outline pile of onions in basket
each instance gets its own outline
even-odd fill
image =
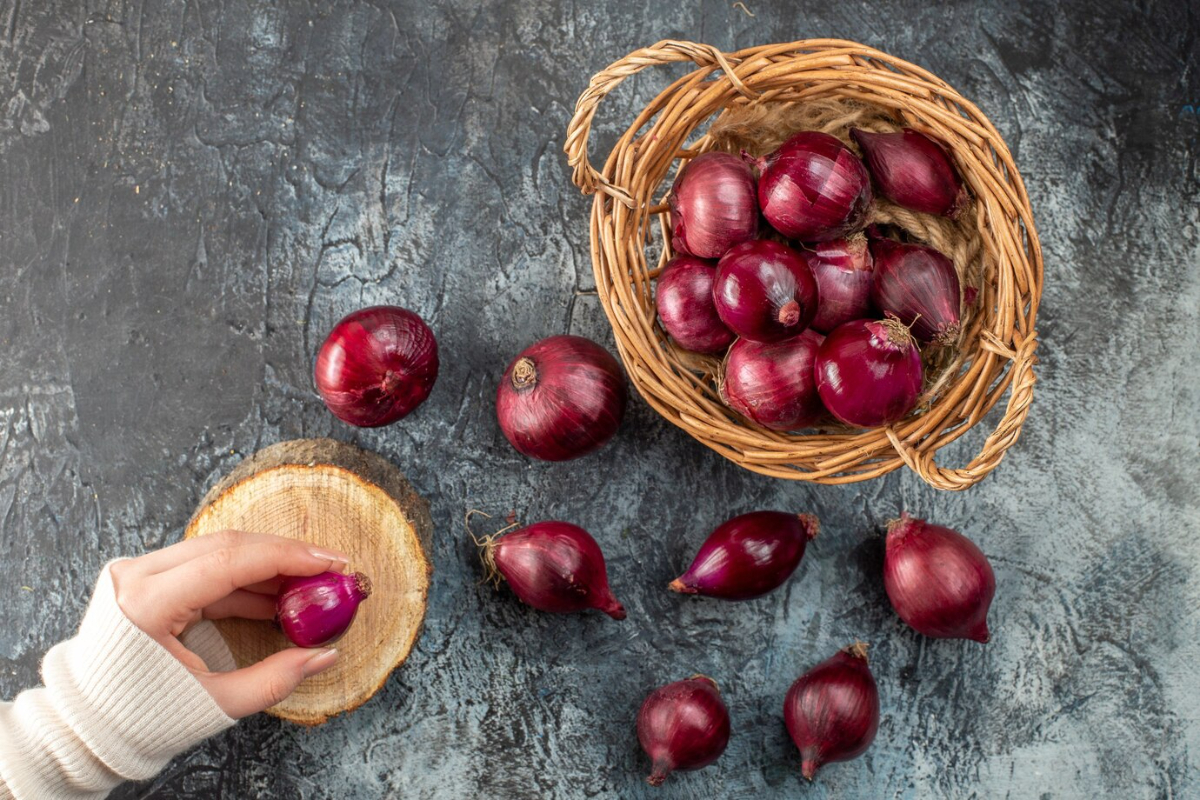
[[[696,157],[680,170],[669,196],[673,256],[657,279],[656,304],[661,326],[679,348],[722,359],[717,388],[727,406],[754,423],[776,431],[793,431],[838,422],[857,427],[885,426],[906,417],[916,405],[925,380],[921,348],[956,347],[960,334],[964,292],[952,260],[922,243],[893,240],[872,227],[870,238],[865,232],[876,194],[915,212],[957,218],[967,201],[967,192],[946,150],[935,140],[913,129],[884,133],[855,130],[848,132],[864,157],[836,136],[814,131],[796,132],[774,152],[760,158],[713,151]]]

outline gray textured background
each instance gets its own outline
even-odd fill
[[[281,439],[325,434],[354,441],[394,459],[433,503],[436,569],[426,629],[412,658],[368,705],[315,731],[257,718],[181,757],[153,783],[118,789],[117,798],[158,797],[1034,797],[1182,798],[1200,796],[1198,457],[1200,106],[1196,12],[1184,2],[995,4],[822,0],[787,9],[748,0],[753,18],[726,3],[406,2],[8,0],[0,4],[0,562],[0,697],[36,682],[40,654],[74,628],[103,561],[173,543],[204,489],[251,451]],[[994,475],[966,494],[938,494],[907,473],[838,489],[774,481],[735,468],[634,402],[618,440],[599,455],[563,465],[531,464],[506,445],[493,418],[493,391],[506,360],[531,340],[567,330],[612,342],[592,289],[584,200],[570,183],[560,147],[573,102],[591,74],[630,50],[663,38],[688,38],[728,48],[820,35],[856,38],[926,66],[975,100],[1005,134],[1029,187],[1047,263],[1037,399],[1020,443]],[[333,321],[356,306],[395,301],[422,313],[440,337],[444,370],[429,402],[400,425],[356,432],[332,419],[311,391],[311,356]],[[470,506],[581,523],[600,539],[629,619],[541,616],[477,583],[480,571],[459,521]],[[919,639],[893,617],[881,588],[879,524],[902,507],[969,532],[992,557],[999,583],[989,646]],[[825,529],[787,589],[746,605],[686,600],[663,590],[706,533],[729,514],[765,507],[817,512]],[[782,696],[797,674],[856,637],[870,640],[884,709],[878,740],[862,760],[829,768],[808,788],[781,722]],[[632,721],[647,689],[699,670],[717,678],[731,707],[735,737],[718,765],[649,791]],[[631,82],[601,111],[602,132],[612,137],[669,78],[665,69]],[[964,462],[982,438],[971,434],[945,458]]]

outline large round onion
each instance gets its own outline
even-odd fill
[[[720,319],[714,303],[713,290],[715,267],[712,262],[686,255],[678,255],[668,263],[656,282],[656,307],[664,329],[683,348],[700,353],[715,354],[724,352],[736,337]]]
[[[317,357],[314,373],[317,389],[329,409],[341,420],[360,427],[375,427],[390,424],[407,415],[428,397],[437,378],[439,366],[437,343],[431,330],[418,315],[406,309],[392,306],[376,306],[355,311],[338,322],[323,344]]]
[[[805,131],[792,136],[775,152],[758,161],[760,172],[758,187],[759,204],[768,223],[785,236],[808,242],[824,241],[847,236],[863,227],[873,197],[869,175],[861,160],[842,142],[829,134],[813,131]]]
[[[756,341],[777,341],[797,335],[806,329],[818,309],[819,295],[816,281],[803,254],[787,246],[771,240],[753,240],[734,247],[719,261],[713,291],[717,311],[722,321],[739,336]]]
[[[752,239],[757,235],[759,220],[753,173],[750,167],[736,156],[721,152],[709,152],[696,157],[682,168],[673,186],[668,200],[671,208],[672,245],[676,250],[703,258],[719,259],[733,245]]]
[[[504,434],[518,451],[528,456],[549,461],[568,460],[593,451],[607,443],[617,431],[626,408],[627,394],[624,377],[616,360],[607,350],[586,338],[570,335],[557,335],[537,342],[518,355],[508,367],[498,389],[496,405],[498,421]]]
[[[824,337],[812,329],[780,342],[761,343],[741,338],[731,346],[723,366],[720,392],[727,405],[760,425],[776,430],[791,431],[814,425],[827,415],[816,388],[814,364],[817,351]]]
[[[833,415],[846,424],[864,427],[883,426],[901,419],[915,407],[922,388],[923,370],[919,350],[907,328],[893,318],[880,321],[858,320],[844,324],[829,334],[818,349],[815,370],[818,393],[824,405]]]

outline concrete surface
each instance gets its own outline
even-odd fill
[[[156,781],[120,788],[115,798],[499,797],[1182,798],[1200,796],[1200,597],[1198,511],[1200,94],[1196,8],[1182,2],[814,2],[798,6],[746,0],[753,17],[727,3],[359,2],[8,0],[0,4],[0,561],[0,697],[36,682],[40,654],[73,631],[102,562],[174,542],[202,492],[249,452],[280,439],[329,434],[377,450],[401,465],[434,506],[437,568],[425,634],[410,661],[365,708],[313,731],[259,717],[177,759]],[[596,456],[564,465],[531,464],[506,445],[493,418],[493,393],[506,360],[531,340],[567,330],[612,342],[592,289],[584,200],[571,184],[560,149],[572,105],[591,74],[631,49],[671,36],[733,47],[822,35],[859,39],[926,66],[977,101],[1008,139],[1030,190],[1047,262],[1038,394],[1022,440],[994,476],[966,494],[935,493],[908,473],[845,489],[772,481],[735,468],[634,402],[617,442]],[[326,412],[311,389],[311,359],[324,334],[344,312],[377,302],[399,302],[428,318],[440,338],[444,370],[430,401],[408,420],[380,431],[352,431]],[[480,569],[460,522],[467,507],[576,521],[597,534],[630,619],[541,616],[479,584]],[[969,532],[993,559],[999,583],[991,645],[928,641],[902,627],[880,588],[880,523],[902,508]],[[663,590],[710,528],[729,515],[762,507],[816,512],[825,529],[787,590],[745,605],[683,599]],[[797,674],[855,638],[869,639],[885,712],[876,744],[860,761],[829,767],[808,787],[780,719],[783,694]],[[731,707],[735,736],[719,764],[650,791],[632,725],[641,697],[655,685],[702,670],[718,679]],[[667,80],[666,70],[623,88],[601,114],[610,138]],[[972,434],[951,457],[965,461],[981,438]]]

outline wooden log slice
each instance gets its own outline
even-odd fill
[[[280,442],[247,458],[207,493],[185,531],[185,539],[229,529],[269,533],[339,550],[351,556],[350,570],[363,571],[373,582],[372,595],[360,606],[354,623],[337,645],[340,656],[334,667],[305,681],[289,698],[268,710],[269,714],[305,725],[317,725],[336,714],[355,709],[371,697],[408,655],[421,629],[432,568],[426,554],[432,531],[428,503],[415,492],[400,471],[381,456],[328,438]],[[291,645],[272,622],[226,619],[216,623],[240,668]]]

